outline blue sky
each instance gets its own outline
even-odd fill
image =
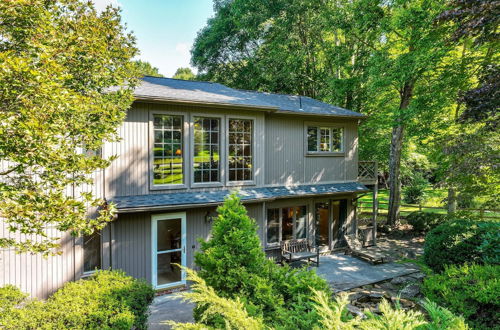
[[[190,66],[190,50],[198,31],[204,27],[208,18],[213,16],[213,5],[212,0],[93,0],[97,9],[100,10],[108,4],[122,8],[122,18],[128,30],[133,32],[137,39],[137,45],[141,53],[138,58],[149,62],[159,69],[160,73],[168,77],[172,76],[178,67]]]

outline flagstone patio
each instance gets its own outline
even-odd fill
[[[316,269],[316,267],[310,267],[317,270],[318,275],[326,279],[335,292],[351,290],[350,289],[384,281],[418,272],[419,270],[414,264],[406,263],[397,263],[393,262],[384,264],[373,265],[348,255],[337,253],[335,254],[320,256],[320,266]],[[179,322],[193,322],[192,313],[194,305],[189,303],[183,302],[177,298],[176,294],[167,294],[156,298],[150,308],[151,314],[149,320],[149,329],[168,329],[168,327],[161,323],[167,320],[173,320]]]

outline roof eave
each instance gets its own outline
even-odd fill
[[[253,110],[259,111],[274,112],[280,108],[273,106],[247,105],[238,104],[221,102],[210,102],[193,100],[189,100],[174,98],[161,97],[157,97],[141,95],[134,95],[135,101],[139,101],[155,103],[164,103],[173,104],[188,105],[192,104],[194,105],[208,107],[231,108],[235,108]]]
[[[367,116],[363,114],[355,115],[347,115],[335,114],[315,113],[299,112],[288,110],[278,110],[273,113],[282,114],[300,115],[309,116],[317,116],[334,117],[338,118],[355,119],[365,119],[368,117]]]
[[[136,207],[122,208],[118,208],[116,213],[120,214],[127,213],[148,212],[155,211],[162,211],[176,209],[189,209],[201,207],[212,207],[217,206],[222,204],[224,202],[219,202],[203,203],[187,204],[165,205],[142,206]],[[298,198],[318,196],[346,195],[370,192],[370,189],[362,189],[364,190],[346,191],[331,192],[321,193],[307,193],[299,195],[292,195],[277,197],[266,197],[254,199],[243,199],[240,201],[244,204],[249,203],[266,202],[284,199]]]

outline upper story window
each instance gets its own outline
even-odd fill
[[[343,128],[334,127],[307,126],[307,147],[309,153],[336,153],[343,152]]]
[[[193,159],[194,177],[193,179],[194,183],[207,183],[220,182],[220,128],[220,118],[194,117],[194,146]]]
[[[307,210],[306,206],[298,206],[294,207],[274,208],[267,209],[267,244],[270,245],[277,244],[281,241],[293,239],[301,239],[307,237]]]
[[[253,181],[253,120],[249,119],[230,119],[228,121],[228,168],[229,174],[228,181]]]
[[[153,119],[154,125],[153,180],[153,185],[170,185],[183,184],[183,175],[184,171],[183,156],[183,116],[179,115],[175,115],[155,114]]]
[[[95,232],[90,235],[85,235],[83,238],[83,273],[91,273],[97,269],[101,269],[101,236],[99,232]]]

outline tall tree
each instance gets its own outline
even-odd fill
[[[390,97],[395,104],[391,106],[390,116],[388,119],[392,121],[392,128],[389,161],[389,206],[387,219],[388,225],[395,225],[399,219],[401,195],[401,180],[400,173],[405,131],[409,121],[422,114],[428,109],[415,101],[415,94],[420,84],[425,85],[427,79],[438,67],[448,50],[444,42],[444,29],[434,24],[437,15],[442,12],[444,7],[442,1],[412,0],[398,0],[383,4],[385,15],[381,22],[381,39],[370,63],[371,77],[371,83],[375,90],[385,90],[389,88],[398,94],[396,98]]]
[[[159,69],[153,66],[148,62],[146,61],[137,60],[133,62],[136,68],[135,69],[136,71],[141,77],[146,76],[160,77],[164,77],[163,75],[159,73]]]
[[[484,203],[497,207],[499,198],[500,169],[498,167],[498,160],[500,153],[497,129],[500,119],[499,111],[500,97],[500,70],[498,66],[498,50],[499,42],[498,27],[500,20],[500,2],[493,0],[451,0],[447,9],[439,17],[439,21],[452,25],[453,31],[449,41],[456,44],[463,44],[464,54],[467,49],[469,59],[467,65],[463,65],[463,74],[469,77],[468,84],[462,87],[457,102],[453,134],[448,134],[441,142],[445,147],[441,156],[440,162],[444,175],[444,179],[448,185],[448,210],[453,213],[456,209],[457,189],[469,199],[474,195],[481,195]]]
[[[172,78],[176,79],[189,80],[195,80],[196,78],[196,76],[189,67],[181,67],[179,68],[178,68]]]
[[[0,160],[3,167],[0,173],[0,216],[11,234],[0,238],[0,248],[11,247],[21,251],[50,253],[58,246],[58,237],[53,237],[47,229],[51,227],[63,232],[70,231],[75,234],[89,233],[104,226],[111,218],[112,209],[90,193],[68,194],[69,187],[77,187],[89,182],[89,175],[98,169],[108,166],[110,160],[84,153],[81,149],[98,150],[105,141],[117,139],[116,131],[131,104],[136,73],[131,60],[137,53],[134,39],[121,25],[119,10],[110,7],[98,14],[90,2],[74,0],[54,1],[28,0],[24,1],[1,1],[0,6]],[[86,214],[88,206],[99,207],[98,216],[89,219]],[[122,86],[110,90],[111,86]]]

